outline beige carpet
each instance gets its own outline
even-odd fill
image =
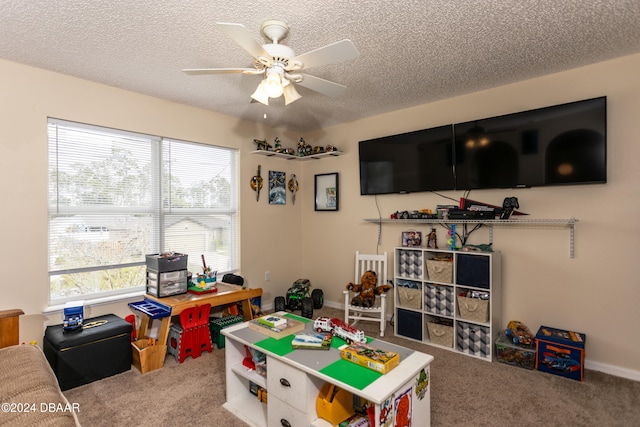
[[[384,340],[433,355],[431,391],[431,426],[622,426],[640,426],[640,383],[592,371],[586,371],[584,383],[540,372],[527,370],[495,362],[491,363],[395,337],[389,325]],[[172,356],[168,356],[162,369],[142,375],[135,367],[122,374],[66,391],[65,395],[71,403],[78,403],[80,407],[79,419],[84,427],[115,426],[171,426],[180,425],[233,427],[246,425],[221,407],[225,399],[224,351],[215,349],[214,344],[214,351],[178,364]],[[342,317],[339,310],[326,307],[313,314]],[[363,323],[362,327],[368,335],[375,336],[375,323]]]

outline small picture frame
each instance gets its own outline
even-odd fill
[[[402,247],[420,247],[422,244],[422,232],[412,230],[408,231],[402,231]]]
[[[314,185],[315,191],[315,211],[339,211],[339,184],[338,173],[329,173],[327,174],[321,174],[315,175],[315,181]]]
[[[276,205],[282,205],[286,204],[286,195],[285,182],[286,176],[285,172],[277,171],[273,171],[269,170],[269,204]]]

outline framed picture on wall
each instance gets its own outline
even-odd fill
[[[315,211],[339,211],[339,186],[338,173],[330,173],[328,174],[323,174],[315,175]]]
[[[284,205],[286,202],[285,177],[285,172],[277,171],[269,171],[269,204],[278,205]]]

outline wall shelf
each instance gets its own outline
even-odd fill
[[[485,225],[489,226],[489,235],[490,243],[493,243],[493,230],[494,226],[503,227],[501,226],[516,227],[539,227],[568,228],[570,232],[570,258],[574,258],[574,244],[575,224],[579,221],[575,218],[561,219],[509,219],[503,220],[499,219],[491,220],[471,220],[417,219],[394,219],[372,218],[367,218],[363,221],[379,224],[437,224],[445,226],[452,224],[457,224]]]
[[[256,150],[251,152],[251,154],[264,156],[267,157],[273,157],[282,158],[288,160],[304,161],[311,160],[317,160],[329,157],[336,157],[344,154],[343,152],[337,151],[328,152],[322,153],[303,156],[299,156],[295,155],[280,153],[272,151],[264,150]]]

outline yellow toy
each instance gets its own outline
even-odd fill
[[[319,417],[330,422],[333,425],[337,425],[354,414],[353,403],[353,396],[352,394],[329,383],[325,383],[319,393],[316,402],[316,411]]]
[[[346,286],[347,290],[360,293],[351,299],[351,304],[355,306],[368,307],[373,307],[375,302],[375,296],[383,293],[391,289],[391,286],[384,284],[378,286],[377,276],[376,272],[369,270],[362,275],[360,284],[350,283]]]

